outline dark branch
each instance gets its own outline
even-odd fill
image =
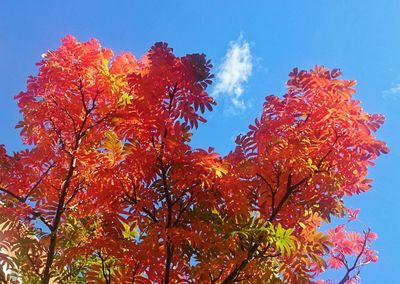
[[[97,254],[101,261],[102,265],[102,274],[107,284],[110,284],[111,282],[111,276],[109,268],[107,266],[107,271],[106,273],[105,260],[107,260],[103,258],[100,252],[97,253]]]
[[[42,175],[39,179],[29,191],[27,194],[24,199],[24,202],[29,198],[32,193],[41,183],[45,177],[46,176],[47,176],[51,169],[55,166],[55,162],[53,162]]]
[[[0,191],[1,191],[9,195],[10,195],[16,199],[21,202],[24,202],[25,200],[25,198],[23,198],[12,192],[4,188],[0,187]]]
[[[350,275],[350,273],[358,267],[358,263],[361,257],[364,253],[367,244],[369,233],[370,233],[370,229],[368,229],[368,231],[364,233],[365,235],[365,236],[362,248],[358,255],[357,256],[352,266],[352,267],[349,268],[347,264],[346,267],[347,270],[346,273],[339,283],[340,284],[345,284],[348,279],[349,281]],[[344,260],[345,261],[347,262],[345,259],[341,261],[345,264]]]

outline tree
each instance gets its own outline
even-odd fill
[[[307,283],[316,281],[318,275],[328,267],[346,269],[341,284],[357,280],[360,266],[378,259],[369,245],[376,235],[368,230],[363,233],[346,232],[342,225],[325,234],[319,230],[322,221],[329,223],[332,216],[342,217],[348,212],[341,198],[364,192],[370,188],[371,180],[366,177],[368,168],[379,154],[389,152],[384,142],[376,140],[373,134],[383,122],[383,116],[364,112],[358,101],[352,99],[354,81],[340,79],[341,71],[317,67],[309,71],[294,69],[290,74],[287,93],[281,98],[274,96],[266,97],[261,117],[257,118],[247,134],[238,136],[235,149],[225,156],[221,156],[212,150],[194,149],[190,146],[191,130],[206,121],[202,114],[214,107],[216,101],[205,92],[213,77],[209,72],[212,66],[203,53],[176,57],[166,43],[156,43],[140,61],[127,52],[113,58],[112,50],[102,48],[97,40],[81,43],[68,35],[57,50],[47,52],[39,63],[39,74],[28,79],[27,90],[16,96],[23,119],[17,126],[28,149],[9,155],[3,145],[0,149],[0,221],[3,225],[0,246],[11,253],[0,253],[0,261],[15,274],[0,277],[3,282],[22,281],[26,283],[237,283]],[[349,209],[351,220],[358,213]]]

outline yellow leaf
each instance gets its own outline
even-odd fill
[[[103,67],[103,71],[105,75],[109,76],[109,61],[107,59],[103,59],[102,61]]]
[[[317,166],[313,164],[313,162],[311,158],[310,157],[307,161],[308,166],[313,170],[318,170],[318,167]]]
[[[217,176],[220,177],[221,177],[228,172],[227,171],[227,170],[221,166],[222,167],[218,167],[214,168]]]
[[[118,137],[115,132],[111,131],[113,130],[108,130],[104,132],[105,136],[105,137],[103,141],[103,148],[111,152],[118,153],[120,153],[122,150],[122,143],[118,138]]]
[[[124,107],[132,103],[133,96],[123,91],[118,101],[118,106],[123,107]]]

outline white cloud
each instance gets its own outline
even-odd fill
[[[252,57],[249,43],[240,35],[236,41],[231,41],[228,49],[216,75],[217,82],[212,94],[215,96],[222,94],[228,95],[232,104],[235,109],[245,109],[247,105],[242,98],[244,90],[243,84],[248,81],[253,69]]]
[[[383,93],[383,98],[386,99],[392,100],[396,100],[400,99],[400,83],[394,83],[393,81],[392,86],[392,87],[387,90],[386,89]]]

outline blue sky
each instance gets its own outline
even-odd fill
[[[209,91],[216,95],[219,105],[195,134],[193,141],[195,147],[213,146],[221,153],[226,154],[232,148],[235,135],[246,130],[248,125],[259,115],[264,97],[269,94],[283,95],[287,75],[293,67],[310,69],[316,64],[341,68],[346,78],[358,80],[356,99],[362,100],[364,108],[370,113],[383,113],[388,120],[378,133],[379,138],[386,141],[391,149],[391,153],[380,158],[370,172],[370,176],[375,180],[373,189],[367,193],[349,200],[351,205],[362,209],[360,218],[378,233],[379,238],[375,245],[380,257],[379,263],[365,267],[361,275],[364,283],[400,283],[397,262],[400,251],[399,207],[400,147],[400,19],[400,0],[374,1],[370,0],[238,1],[182,1],[10,1],[0,0],[0,10],[0,143],[5,144],[10,151],[21,149],[19,135],[14,126],[20,118],[13,96],[25,88],[27,76],[38,72],[34,63],[40,60],[40,55],[48,49],[55,49],[66,34],[72,34],[83,42],[92,37],[98,38],[104,47],[110,47],[117,53],[125,49],[140,57],[155,41],[167,41],[178,55],[197,52],[203,52],[213,61],[218,80]]]

